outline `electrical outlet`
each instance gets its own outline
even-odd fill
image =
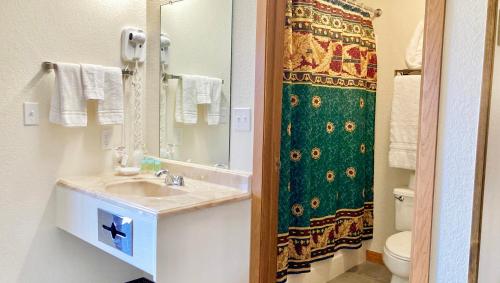
[[[233,127],[235,131],[240,132],[250,132],[251,130],[251,109],[249,108],[234,108],[233,110],[233,114],[232,118],[233,122]]]
[[[24,102],[23,107],[24,105],[24,125],[26,126],[39,125],[39,104],[34,102]]]
[[[113,130],[110,126],[109,128],[103,128],[101,134],[101,145],[103,150],[111,150],[112,148],[112,144]]]

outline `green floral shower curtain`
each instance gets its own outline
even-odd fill
[[[376,96],[377,62],[374,31],[370,14],[342,0],[288,0],[286,14],[284,72],[279,209],[278,262],[277,282],[285,282],[288,274],[310,272],[310,263],[332,257],[334,252],[340,249],[353,249],[361,247],[363,240],[372,238],[373,226],[373,169],[375,106]]]

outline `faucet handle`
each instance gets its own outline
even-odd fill
[[[173,185],[180,186],[184,186],[184,180],[183,176],[172,176],[172,181]]]
[[[183,176],[172,175],[169,170],[165,169],[162,169],[155,173],[155,174],[156,177],[160,177],[164,175],[166,176],[165,179],[165,184],[167,185],[184,186],[184,180]]]
[[[165,174],[169,174],[170,172],[166,169],[162,169],[160,170],[154,173],[156,174],[153,174],[157,177],[160,177]]]

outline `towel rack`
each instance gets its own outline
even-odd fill
[[[50,62],[44,62],[43,61],[42,66],[45,70],[52,70],[56,69],[57,65],[56,63]],[[129,76],[134,74],[134,71],[130,70],[128,70],[122,69],[122,75],[125,76]]]
[[[178,79],[178,80],[182,79],[182,76],[178,75],[171,74],[165,73],[163,73],[163,81],[165,81],[171,79]],[[224,80],[222,80],[223,85],[224,84]]]
[[[421,75],[422,73],[422,71],[420,70],[404,69],[400,69],[402,70],[395,70],[394,74],[395,76],[400,75]]]
[[[178,2],[183,1],[181,0],[166,0],[168,1],[164,1],[166,2],[161,4],[165,4],[170,5],[175,3]]]

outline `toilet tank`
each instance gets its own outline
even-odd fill
[[[393,192],[395,200],[395,226],[396,230],[401,231],[410,231],[412,228],[413,219],[414,203],[414,196],[415,194],[413,190],[405,188],[396,188]]]

